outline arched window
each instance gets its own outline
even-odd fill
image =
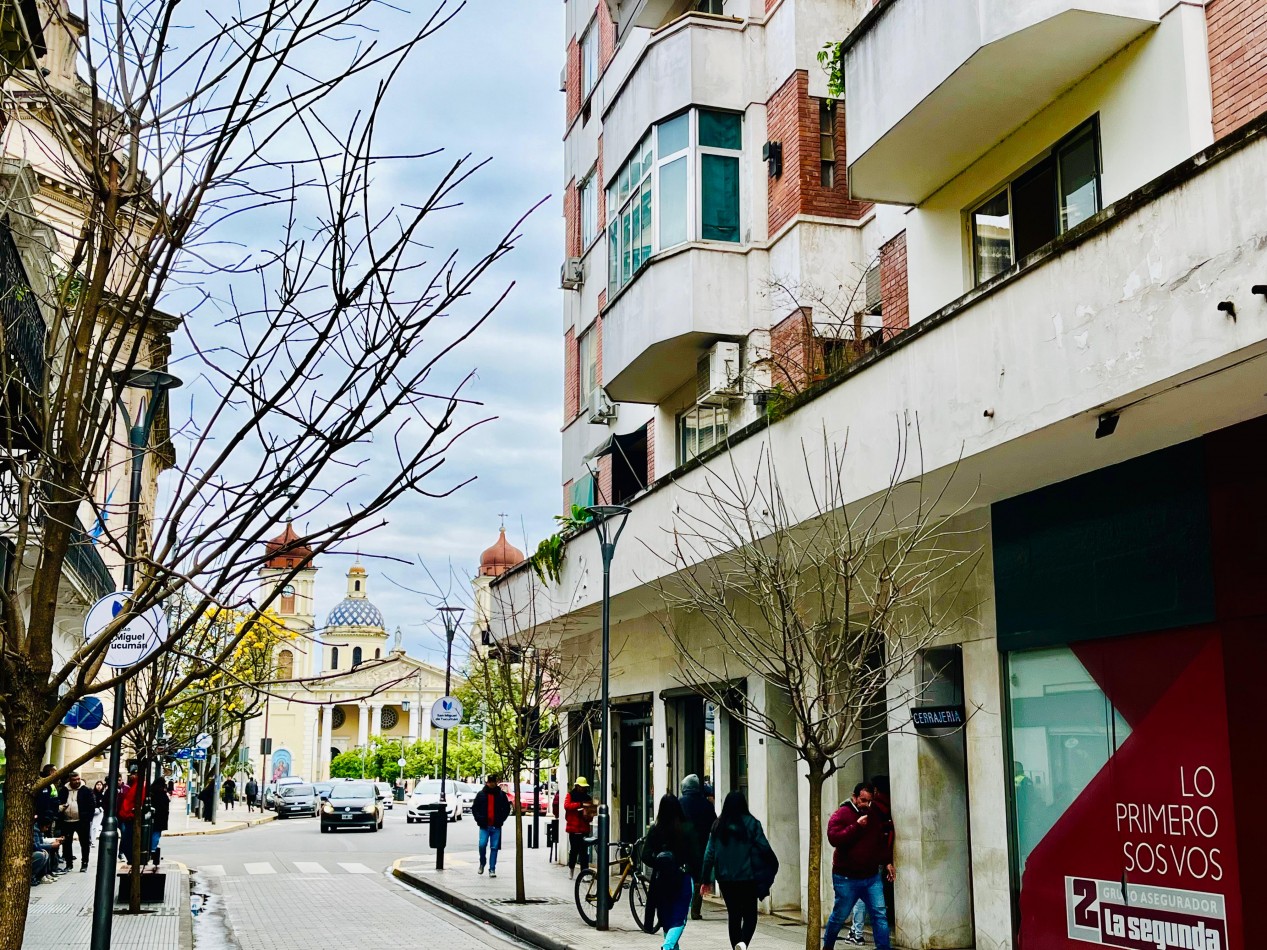
[[[282,651],[278,654],[277,675],[279,679],[287,680],[293,677],[294,658],[291,650],[287,649]]]
[[[358,646],[354,648],[352,656],[352,666],[355,667],[359,665],[362,661],[362,648]]]
[[[381,649],[376,647],[374,657],[376,659],[381,659]]]
[[[331,653],[331,669],[336,671],[339,667],[339,651],[337,647],[333,647]]]
[[[354,589],[359,592],[361,589],[361,583],[359,580],[354,582]]]

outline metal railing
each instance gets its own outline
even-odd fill
[[[116,587],[115,582],[97,548],[78,520],[71,530],[71,539],[66,556],[66,562],[89,591],[95,601],[115,591]]]
[[[0,220],[0,322],[3,326],[4,350],[23,375],[28,386],[36,392],[42,391],[46,376],[46,353],[47,328],[12,235],[8,220]]]

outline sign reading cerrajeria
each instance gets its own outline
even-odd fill
[[[912,723],[916,729],[951,728],[962,726],[965,722],[965,711],[963,705],[951,705],[947,706],[913,706],[911,710]]]
[[[1122,882],[1073,877],[1065,877],[1069,938],[1096,945],[1134,950],[1223,950],[1228,946],[1225,902],[1220,894],[1127,883],[1124,892]]]

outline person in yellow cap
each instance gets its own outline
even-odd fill
[[[597,811],[589,791],[589,784],[585,776],[579,776],[564,801],[565,819],[565,829],[569,839],[568,865],[570,877],[574,875],[577,864],[583,870],[589,867],[589,849],[584,840],[591,835],[592,820]]]

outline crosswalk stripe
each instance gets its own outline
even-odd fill
[[[199,869],[205,876],[225,876],[225,868],[221,865],[205,865]]]
[[[258,863],[245,863],[244,867],[247,873],[251,875],[272,874],[277,873],[270,863],[264,862]]]
[[[371,874],[375,873],[372,869],[360,863],[349,863],[339,862],[339,866],[350,873],[357,874]]]
[[[296,861],[294,864],[297,870],[302,873],[311,874],[325,874],[329,873],[319,862],[308,862]]]

